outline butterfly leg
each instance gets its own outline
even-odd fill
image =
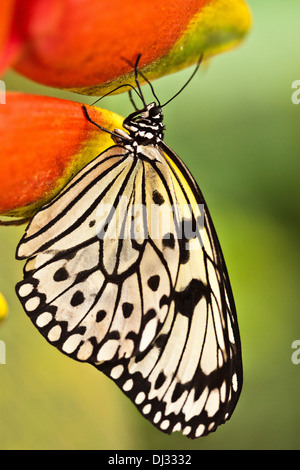
[[[83,105],[82,108],[85,118],[91,123],[97,127],[101,130],[112,135],[116,137],[119,137],[119,135],[114,132],[112,132],[96,123],[97,122],[93,121],[91,117],[89,115],[86,106]]]

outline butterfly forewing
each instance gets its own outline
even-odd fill
[[[16,286],[19,297],[27,313],[46,338],[64,352],[79,360],[102,361],[131,356],[134,350],[146,350],[164,321],[168,311],[167,299],[171,292],[171,276],[166,262],[162,263],[160,252],[148,240],[148,222],[146,212],[135,208],[141,206],[145,196],[142,183],[146,166],[138,159],[134,165],[131,156],[122,154],[117,157],[110,158],[110,171],[107,170],[109,150],[89,165],[89,172],[85,170],[77,176],[76,182],[71,182],[60,196],[42,209],[32,221],[19,245],[17,256],[21,258],[30,258],[25,268],[24,280]],[[84,195],[81,206],[73,197],[74,184],[78,185],[77,191]],[[138,236],[131,238],[133,229],[138,232]],[[47,223],[42,226],[42,219]]]

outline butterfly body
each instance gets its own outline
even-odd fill
[[[225,263],[212,221],[199,187],[182,161],[163,141],[163,127],[161,107],[153,102],[124,119],[124,130],[115,130],[112,136],[115,144],[96,158],[82,170],[55,199],[41,209],[30,223],[18,247],[17,258],[28,259],[24,271],[24,279],[16,287],[18,296],[27,314],[46,339],[64,353],[77,360],[90,363],[110,377],[132,401],[146,418],[163,432],[180,431],[192,439],[213,431],[231,416],[239,396],[242,382],[241,349],[234,302]],[[84,109],[85,115],[91,122],[88,112]]]

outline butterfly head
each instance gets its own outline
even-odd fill
[[[137,145],[145,145],[156,144],[163,140],[163,132],[164,128],[161,107],[154,102],[152,102],[143,108],[132,113],[124,120],[123,127],[128,131],[130,136]]]

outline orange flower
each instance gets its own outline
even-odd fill
[[[117,82],[128,81],[128,75],[132,74],[132,64],[138,54],[142,53],[141,66],[148,76],[157,77],[196,62],[202,51],[208,56],[238,44],[249,28],[250,20],[249,10],[243,0],[143,0],[138,3],[134,0],[11,0],[2,4],[2,34],[3,54],[0,63],[3,67],[10,64],[14,69],[35,81],[48,85],[71,90],[86,94],[100,94],[112,81],[115,88]]]
[[[48,97],[13,93],[9,93],[7,97],[7,105],[0,107],[0,127],[2,154],[1,165],[2,179],[1,186],[0,213],[25,217],[32,215],[36,209],[52,198],[79,170],[93,158],[113,143],[108,133],[103,132],[89,123],[84,116],[80,103]],[[101,126],[111,131],[117,127],[122,127],[122,118],[116,114],[97,108],[93,108],[88,112]]]
[[[2,322],[6,317],[8,313],[8,307],[5,299],[2,293],[0,291],[0,325]]]
[[[237,45],[245,35],[250,25],[250,15],[244,0],[155,0],[148,1],[91,0],[10,0],[0,5],[0,66],[2,70],[9,66],[28,77],[41,83],[86,94],[101,95],[124,83],[133,83],[133,65],[137,56],[141,52],[141,70],[151,79],[190,65],[198,60],[201,52],[207,57]],[[0,214],[29,218],[42,205],[53,198],[71,178],[91,159],[113,143],[110,136],[89,124],[83,114],[80,104],[57,99],[19,94],[8,94],[5,105],[0,105],[1,159],[1,177]],[[122,127],[122,117],[100,109],[94,109],[95,121],[108,130]]]

